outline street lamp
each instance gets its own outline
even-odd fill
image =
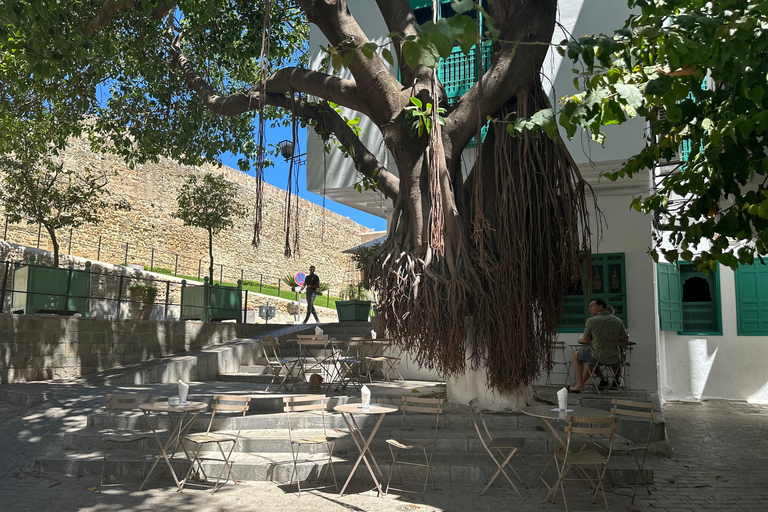
[[[286,161],[290,160],[293,156],[294,150],[294,143],[290,140],[285,140],[278,142],[277,146],[278,146],[280,153]]]

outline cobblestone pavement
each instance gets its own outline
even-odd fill
[[[391,494],[379,499],[375,493],[360,485],[351,488],[350,493],[341,498],[330,489],[314,490],[297,495],[295,487],[265,482],[248,482],[238,486],[228,485],[213,496],[201,489],[187,489],[182,493],[174,492],[170,479],[157,480],[145,491],[136,491],[135,482],[109,489],[102,494],[89,490],[98,485],[98,478],[34,474],[33,466],[20,462],[32,460],[47,448],[45,443],[35,444],[36,440],[45,438],[46,420],[62,419],[64,412],[55,406],[37,407],[31,415],[14,406],[0,404],[0,511],[142,511],[146,510],[192,512],[239,510],[342,511],[404,511],[409,512],[514,510],[519,511],[563,511],[562,501],[544,505],[540,503],[545,491],[541,486],[523,491],[526,501],[520,501],[509,488],[495,486],[480,498],[477,486],[445,485],[438,491],[428,490],[424,501],[420,495]],[[640,490],[633,506],[622,494],[628,489],[616,489],[608,493],[609,510],[624,512],[673,512],[711,510],[747,511],[768,511],[768,442],[768,407],[741,402],[710,401],[699,404],[671,403],[664,406],[668,435],[677,454],[671,459],[649,458],[656,479],[651,496]],[[569,499],[569,510],[602,510],[600,503],[593,505],[587,500]],[[535,469],[521,474],[528,482]],[[574,495],[587,493],[574,487]]]

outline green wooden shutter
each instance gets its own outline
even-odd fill
[[[757,263],[750,265],[742,265],[736,270],[735,275],[737,310],[737,335],[768,335],[768,266]]]
[[[680,274],[679,269],[674,265],[666,263],[659,263],[657,266],[660,326],[661,330],[679,332],[683,330],[682,299],[682,292]]]

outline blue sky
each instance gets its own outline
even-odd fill
[[[329,210],[348,218],[366,227],[378,231],[386,231],[386,220],[327,199],[324,206]],[[264,176],[266,182],[283,190],[287,188],[289,164],[281,157],[271,157],[275,165],[265,169]],[[265,127],[267,144],[270,148],[280,141],[291,139],[291,127]],[[299,196],[302,198],[322,206],[324,201],[322,196],[306,190],[306,166],[302,164],[300,168],[299,185]],[[237,170],[238,155],[227,154],[222,157],[222,163]],[[302,153],[306,145],[306,129],[300,127],[298,140]]]

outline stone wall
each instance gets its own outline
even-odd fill
[[[121,365],[136,363],[173,354],[182,354],[191,350],[232,340],[241,337],[251,337],[274,327],[255,324],[184,322],[171,321],[155,322],[124,320],[120,321],[43,315],[18,315],[0,314],[0,379],[1,383],[63,378],[72,378]]]
[[[278,279],[315,265],[322,282],[331,284],[332,295],[355,278],[346,275],[350,272],[349,256],[341,252],[362,242],[361,234],[371,230],[306,200],[299,198],[299,256],[284,258],[285,235],[283,218],[286,206],[286,192],[264,183],[263,196],[263,226],[260,248],[252,248],[253,228],[252,212],[255,201],[255,178],[228,167],[189,167],[179,165],[167,159],[131,168],[117,156],[91,152],[85,140],[73,140],[65,155],[65,164],[71,168],[91,167],[103,170],[111,176],[107,189],[114,198],[127,200],[133,208],[129,211],[115,210],[105,211],[101,224],[84,226],[72,232],[71,254],[95,260],[99,251],[101,261],[123,264],[128,243],[128,263],[139,263],[149,268],[154,247],[154,266],[174,269],[178,265],[178,274],[197,277],[199,269],[207,276],[207,235],[203,229],[182,226],[181,221],[170,216],[176,209],[177,193],[188,176],[208,171],[221,174],[238,185],[237,199],[252,214],[236,223],[235,227],[214,238],[215,277],[219,278],[222,263],[224,280],[234,282],[241,277],[259,281],[262,275],[265,283],[277,285]],[[7,241],[37,247],[38,225],[12,225],[7,227]],[[69,231],[58,234],[62,253],[67,254],[70,244]],[[40,237],[40,248],[51,248],[47,235],[43,232]]]

